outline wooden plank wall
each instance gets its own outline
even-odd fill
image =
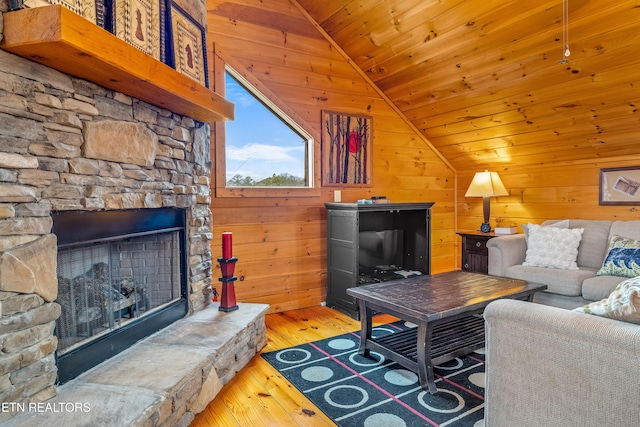
[[[455,267],[455,174],[431,149],[428,143],[389,105],[288,0],[273,0],[266,4],[258,0],[245,0],[230,2],[208,0],[208,35],[209,57],[213,58],[213,48],[240,64],[313,128],[313,133],[319,135],[321,111],[328,110],[373,116],[373,188],[341,188],[343,202],[351,202],[376,195],[385,195],[394,202],[433,201],[432,244],[432,272],[449,271]],[[323,188],[319,197],[214,197],[211,204],[213,219],[213,257],[220,257],[220,236],[223,231],[233,231],[234,253],[239,259],[235,270],[239,280],[234,284],[237,301],[269,303],[271,313],[316,305],[324,301],[326,290],[326,214],[323,203],[333,201],[333,188]]]
[[[517,226],[522,233],[521,225],[529,222],[538,223],[550,219],[583,219],[640,220],[640,206],[599,206],[599,180],[601,168],[640,166],[640,155],[624,157],[565,163],[558,163],[502,169],[498,168],[492,169],[498,171],[502,180],[511,195],[492,199],[491,204],[491,224],[493,228],[497,226]],[[463,171],[458,173],[457,197],[457,226],[459,230],[476,230],[482,222],[483,211],[481,199],[465,198],[464,195],[476,171]],[[459,255],[456,264],[459,268],[460,263]]]

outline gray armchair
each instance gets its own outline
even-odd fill
[[[640,424],[640,325],[633,324],[523,301],[503,299],[493,302],[485,309],[486,331],[486,355],[485,426],[490,427],[586,427],[597,426],[636,427]]]

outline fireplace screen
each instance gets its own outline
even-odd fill
[[[186,209],[168,207],[163,208],[102,211],[68,211],[52,212],[53,230],[57,237],[58,249],[57,276],[58,280],[58,302],[61,308],[61,314],[56,323],[58,383],[62,384],[185,316],[188,312],[187,283]]]
[[[180,298],[180,248],[178,231],[130,238],[109,242],[62,249],[58,252],[58,274],[59,292],[58,301],[63,311],[57,322],[58,355],[71,351],[85,342],[124,326],[130,322]]]

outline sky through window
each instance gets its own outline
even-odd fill
[[[304,184],[306,170],[307,140],[301,135],[296,132],[237,81],[231,74],[226,73],[226,98],[235,104],[235,120],[225,123],[226,131],[225,143],[226,147],[226,177],[227,183],[234,177],[251,178],[255,183],[275,175],[290,175],[301,178]]]

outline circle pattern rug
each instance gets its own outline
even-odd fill
[[[483,349],[433,368],[438,391],[433,396],[420,387],[417,374],[372,351],[370,359],[358,354],[360,340],[359,331],[276,351],[261,354],[267,361],[339,426],[388,427],[430,426],[483,427],[484,407],[485,361]],[[377,337],[414,327],[401,321],[373,328],[372,335]]]

